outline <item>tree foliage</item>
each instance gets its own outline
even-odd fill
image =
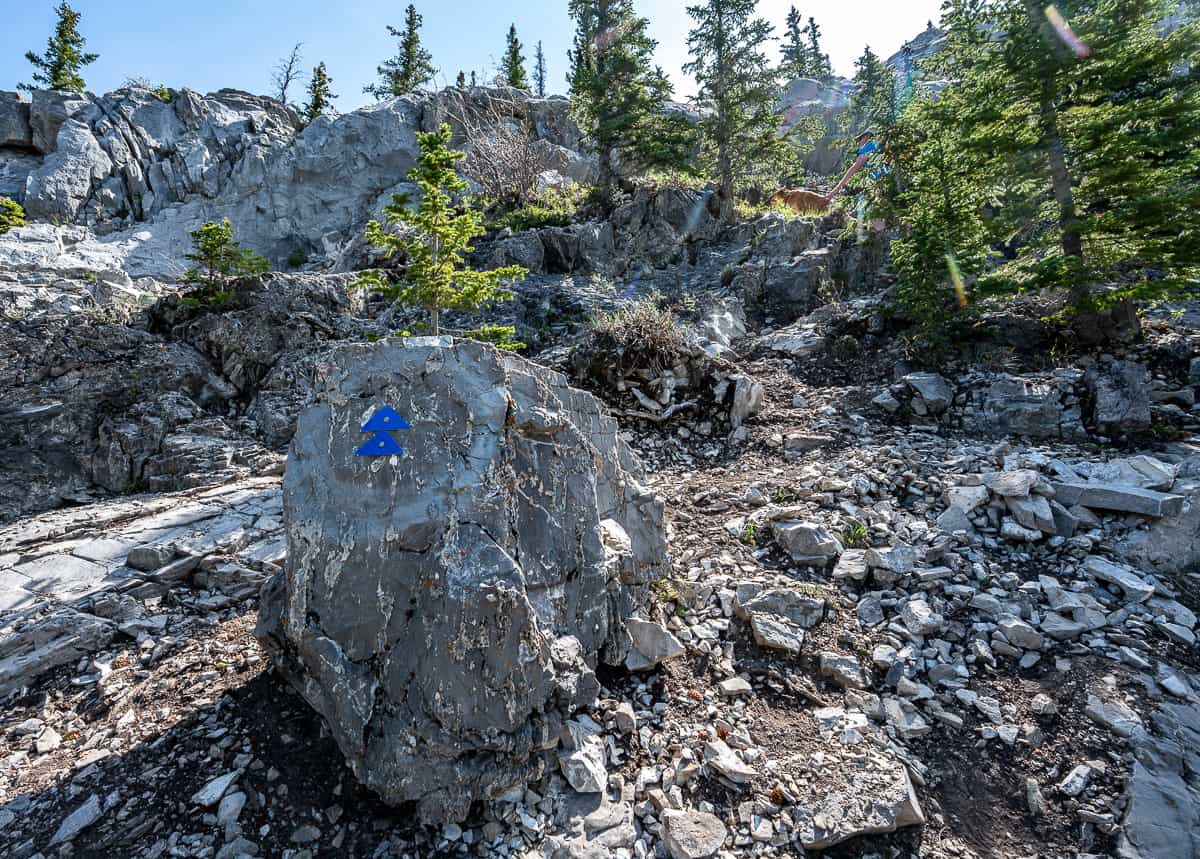
[[[25,213],[20,204],[8,197],[0,196],[0,236],[13,228],[23,226],[27,224]]]
[[[432,81],[437,69],[432,65],[432,55],[422,47],[419,34],[423,17],[417,13],[414,4],[407,5],[405,27],[403,31],[389,25],[386,30],[399,41],[398,54],[377,67],[379,82],[365,87],[364,92],[380,99],[404,95],[419,89]]]
[[[525,58],[522,52],[523,47],[518,37],[516,27],[511,24],[506,39],[506,48],[504,56],[501,62],[501,77],[506,85],[517,89],[528,90],[530,86],[525,67]]]
[[[339,97],[332,92],[331,86],[334,80],[328,75],[324,61],[320,62],[313,70],[311,79],[307,89],[309,98],[302,110],[304,118],[309,122],[320,116],[333,111],[332,100]]]
[[[267,260],[251,251],[243,248],[234,239],[234,230],[227,217],[220,223],[209,221],[191,233],[192,251],[184,257],[195,265],[184,272],[183,283],[198,287],[196,299],[204,303],[222,303],[227,297],[226,286],[230,280],[239,277],[264,273],[269,269]]]
[[[600,184],[603,195],[610,195],[617,179],[613,157],[618,154],[624,163],[644,164],[645,154],[639,144],[645,133],[656,123],[663,104],[670,94],[670,84],[661,69],[652,65],[656,43],[647,33],[648,21],[634,13],[632,0],[570,0],[569,10],[576,26],[574,46],[569,55],[571,68],[568,78],[573,112],[583,131],[596,145],[600,167]]]
[[[36,68],[32,76],[34,84],[19,84],[18,89],[31,90],[40,88],[68,92],[83,92],[86,83],[81,75],[82,68],[98,59],[98,54],[84,52],[85,39],[79,32],[80,15],[64,0],[56,8],[58,18],[54,32],[48,39],[46,52],[41,56],[32,51],[26,52],[26,59]]]
[[[824,79],[832,76],[832,69],[829,55],[822,52],[820,41],[820,29],[814,18],[810,16],[805,31],[809,45],[808,57],[809,69],[809,77]]]
[[[780,75],[788,81],[809,76],[809,49],[801,24],[802,16],[795,6],[791,6],[786,18],[785,31],[781,46],[782,58],[780,68]]]
[[[1194,217],[1200,198],[1200,33],[1195,23],[1185,23],[1168,33],[1158,27],[1173,5],[1163,0],[1084,0],[1062,7],[1075,33],[1091,52],[1081,57],[1069,50],[1033,0],[950,0],[943,23],[948,32],[946,54],[937,60],[938,71],[953,80],[934,107],[919,101],[907,110],[901,126],[908,139],[894,151],[908,189],[902,191],[901,224],[915,235],[942,236],[941,246],[961,260],[973,260],[990,249],[1000,263],[980,272],[977,289],[992,292],[1047,288],[1063,289],[1072,314],[1134,298],[1159,298],[1200,278],[1200,231]],[[945,289],[913,275],[913,262],[899,264],[915,303],[922,289]],[[919,254],[914,240],[898,248],[898,261]]]
[[[407,177],[419,187],[423,198],[414,210],[406,195],[395,195],[392,203],[384,208],[387,226],[372,220],[365,231],[369,243],[391,255],[399,251],[408,257],[403,279],[393,282],[381,271],[368,272],[358,278],[355,285],[378,291],[391,300],[428,309],[433,334],[439,334],[442,309],[475,310],[489,300],[512,298],[502,287],[503,282],[523,279],[528,270],[516,265],[481,272],[467,267],[464,256],[472,251],[471,240],[485,233],[482,213],[468,205],[461,209],[455,206],[454,195],[460,195],[468,186],[454,168],[465,155],[449,148],[452,128],[444,123],[438,131],[417,133],[421,151],[418,162]]]
[[[696,25],[687,36],[691,61],[684,66],[684,71],[693,74],[698,84],[696,102],[708,112],[699,124],[713,174],[719,182],[722,202],[727,214],[731,213],[735,183],[758,165],[778,157],[783,143],[779,133],[780,119],[775,110],[778,97],[778,79],[763,49],[771,35],[771,25],[764,19],[754,17],[756,3],[752,0],[708,0],[687,8]]]
[[[855,124],[860,127],[871,126],[884,130],[895,125],[899,117],[895,77],[868,45],[856,62],[856,72],[853,80],[857,87],[852,98],[852,111]]]

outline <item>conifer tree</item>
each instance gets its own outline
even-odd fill
[[[413,4],[407,6],[405,29],[401,31],[389,25],[388,32],[400,41],[398,55],[385,61],[376,69],[380,77],[379,83],[365,87],[364,92],[380,99],[402,95],[418,90],[433,79],[437,69],[432,65],[432,55],[421,46],[419,31],[423,18],[417,12]]]
[[[810,76],[809,47],[801,26],[802,16],[795,6],[791,6],[786,19],[786,29],[781,47],[782,59],[780,69],[781,75],[787,81]]]
[[[384,211],[389,226],[403,225],[414,229],[401,234],[372,220],[365,231],[369,243],[389,254],[403,250],[408,260],[403,280],[392,282],[380,271],[369,272],[356,279],[355,286],[377,290],[391,300],[429,310],[432,334],[440,334],[440,313],[446,309],[475,310],[489,300],[512,298],[502,287],[503,282],[523,279],[528,270],[515,265],[480,272],[466,266],[465,258],[473,249],[470,240],[485,233],[482,213],[469,205],[460,211],[453,198],[467,189],[468,183],[458,175],[454,166],[465,157],[464,153],[450,149],[451,127],[445,123],[435,132],[418,132],[420,155],[408,178],[420,188],[422,198],[414,211],[406,195],[396,195]]]
[[[820,79],[831,77],[832,73],[831,63],[827,54],[822,53],[820,43],[820,29],[813,17],[809,17],[807,26],[804,31],[807,36],[809,44],[808,49],[808,64],[810,76]]]
[[[234,238],[234,231],[229,219],[225,218],[222,223],[209,221],[190,234],[193,250],[184,257],[196,266],[184,271],[183,282],[197,288],[191,300],[205,304],[223,304],[228,297],[225,287],[231,279],[267,272],[268,260],[243,247]]]
[[[36,69],[32,75],[34,84],[19,84],[18,89],[31,90],[40,88],[68,92],[82,92],[86,85],[80,73],[83,67],[92,63],[98,58],[97,54],[83,52],[86,40],[77,30],[82,16],[63,0],[56,9],[58,19],[53,35],[49,37],[45,54],[40,56],[32,51],[26,53],[26,58]]]
[[[465,74],[461,69],[458,73],[456,80],[456,87],[459,89],[465,89],[467,83]]]
[[[331,91],[332,78],[328,76],[325,63],[321,61],[313,70],[312,77],[308,86],[309,101],[303,106],[302,113],[306,120],[310,122],[320,116],[333,110],[331,101],[339,97]]]
[[[894,75],[867,45],[863,53],[856,61],[856,72],[853,80],[857,87],[852,99],[854,119],[860,125],[875,125],[887,128],[895,123],[896,117],[891,115],[891,106],[894,102]]]
[[[476,72],[472,69],[470,76],[470,86],[474,89],[477,85],[477,81]]]
[[[525,67],[525,58],[522,52],[522,45],[518,38],[516,27],[512,24],[507,34],[505,54],[501,62],[501,77],[506,85],[516,89],[529,90],[529,83]]]
[[[780,147],[779,118],[776,114],[777,78],[763,50],[771,35],[771,25],[764,19],[754,17],[756,0],[708,0],[687,10],[696,25],[687,36],[691,60],[683,69],[696,78],[698,85],[697,102],[710,111],[699,125],[706,145],[714,160],[713,171],[719,181],[721,201],[726,218],[731,215],[735,182],[752,163],[775,159]]]
[[[641,157],[638,144],[644,133],[655,123],[662,104],[670,94],[670,84],[661,69],[651,64],[657,42],[647,34],[648,20],[635,15],[632,0],[570,0],[569,11],[576,24],[574,47],[569,54],[571,70],[568,76],[573,112],[585,133],[596,145],[600,167],[599,185],[604,195],[611,196],[617,178],[612,155],[619,153],[623,159],[638,161]]]
[[[543,50],[542,42],[538,41],[536,48],[535,57],[534,80],[535,92],[539,98],[544,98],[546,94],[547,72],[545,57]]]
[[[948,28],[946,56],[938,59],[938,72],[954,82],[939,95],[939,111],[914,111],[904,124],[916,124],[916,143],[903,160],[916,161],[934,138],[956,135],[955,161],[968,169],[954,180],[988,201],[987,242],[1016,258],[981,276],[980,287],[993,292],[1048,287],[1065,289],[1068,313],[1096,322],[1096,311],[1134,299],[1164,296],[1200,278],[1200,231],[1193,226],[1200,203],[1200,157],[1194,144],[1200,130],[1200,25],[1187,21],[1167,34],[1156,26],[1175,8],[1168,0],[1089,0],[1071,6],[1070,27],[1091,52],[1082,58],[1071,51],[1050,26],[1040,3],[1030,0],[950,0],[943,23]],[[914,194],[908,204],[909,219],[936,211],[937,193]]]

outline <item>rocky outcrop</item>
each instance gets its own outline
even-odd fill
[[[92,233],[74,245],[76,256],[109,257],[132,276],[178,277],[190,232],[207,220],[229,217],[242,244],[280,263],[293,253],[336,261],[395,192],[403,189],[418,152],[416,133],[447,117],[445,94],[393,99],[334,118],[321,117],[301,129],[296,114],[274,100],[231,89],[203,95],[187,90],[171,91],[168,101],[152,91],[134,87],[98,97],[35,92],[29,104],[6,92],[0,106],[0,191],[22,202],[31,219],[86,226]],[[568,117],[566,99],[524,100],[548,170],[558,167],[582,181],[589,176],[588,156],[567,146],[581,147],[578,130]],[[487,90],[476,90],[469,97],[483,97]],[[8,259],[0,246],[0,262]]]
[[[175,490],[278,469],[280,457],[271,451],[287,445],[298,414],[311,397],[315,359],[330,341],[365,337],[372,324],[362,316],[366,294],[348,288],[349,276],[269,275],[233,284],[227,307],[199,308],[159,285],[110,272],[90,279],[64,280],[20,274],[0,273],[0,304],[11,318],[0,317],[0,458],[0,522],[22,513],[49,509],[92,492],[124,492],[133,489]]]
[[[494,796],[539,775],[563,735],[564,720],[574,709],[591,703],[599,689],[592,670],[598,659],[617,664],[631,649],[625,619],[644,609],[649,584],[661,574],[665,560],[662,503],[637,485],[638,465],[593,397],[568,387],[564,377],[477,343],[436,338],[338,348],[320,370],[319,403],[302,414],[293,443],[283,493],[289,548],[286,572],[266,590],[257,631],[284,674],[325,720],[358,778],[390,802],[416,801],[423,821],[463,819],[472,801]],[[360,429],[384,406],[392,406],[412,427],[383,437],[403,444],[405,454],[357,457],[354,452],[371,436]]]

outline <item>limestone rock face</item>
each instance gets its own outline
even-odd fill
[[[283,487],[288,554],[286,570],[265,588],[258,632],[284,675],[322,716],[359,779],[390,802],[417,801],[419,817],[428,822],[463,819],[473,801],[494,796],[540,773],[558,748],[570,711],[591,702],[599,689],[592,671],[598,660],[614,664],[628,656],[630,641],[624,622],[645,607],[650,585],[666,567],[662,502],[637,484],[638,464],[593,396],[569,387],[563,376],[482,344],[439,338],[337,347],[318,371],[317,404],[300,415]],[[402,456],[355,456],[369,437],[359,430],[382,406],[392,406],[412,427],[389,434],[406,450]]]
[[[190,245],[189,233],[207,221],[228,217],[243,245],[281,264],[293,253],[351,268],[363,263],[360,243],[364,225],[399,191],[410,189],[406,176],[418,156],[417,132],[451,118],[445,93],[395,98],[336,117],[320,117],[300,129],[296,112],[272,99],[228,89],[204,95],[188,90],[171,91],[166,101],[155,91],[133,86],[102,96],[34,92],[29,103],[15,93],[0,92],[0,192],[23,204],[32,220],[87,228],[84,239],[68,231],[55,246],[38,248],[59,269],[85,258],[98,259],[135,277],[177,278]],[[563,99],[530,100],[522,96],[513,102],[529,113],[544,166],[554,177],[593,181],[596,159],[586,151]],[[598,236],[575,236],[573,248],[578,256],[611,256],[611,234]],[[0,268],[22,263],[26,253],[10,244],[0,246]],[[492,90],[479,88],[472,97],[483,98]]]

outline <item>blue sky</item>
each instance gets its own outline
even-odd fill
[[[271,68],[297,42],[303,42],[305,77],[318,60],[325,62],[340,97],[335,106],[346,112],[372,100],[361,89],[374,80],[377,63],[394,53],[395,41],[386,34],[386,24],[402,27],[406,2],[395,0],[184,0],[73,0],[72,6],[83,15],[81,30],[100,59],[84,72],[90,91],[107,92],[120,86],[129,75],[206,92],[225,87],[268,93]],[[507,3],[448,0],[425,2],[415,3],[424,20],[422,37],[441,72],[439,83],[452,83],[459,69],[476,70],[481,81],[494,75],[509,24],[515,23],[532,66],[533,46],[542,39],[548,59],[550,92],[563,92],[572,29],[565,0]],[[865,43],[886,57],[938,15],[941,0],[865,0],[796,4],[804,15],[815,15],[836,71],[849,75]],[[27,49],[42,52],[54,24],[56,0],[0,0],[0,90],[30,80],[31,67],[23,57]],[[688,96],[694,88],[679,69],[686,60],[687,0],[638,0],[637,10],[652,21],[652,34],[659,42],[657,60],[676,83],[676,97]],[[759,13],[773,22],[779,35],[791,0],[760,0]]]

